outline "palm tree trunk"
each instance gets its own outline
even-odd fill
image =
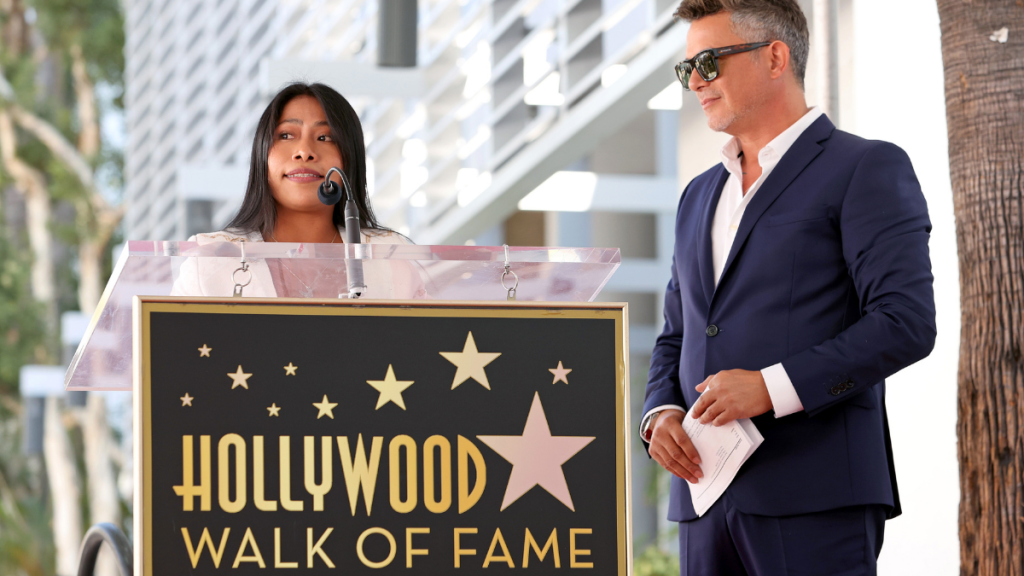
[[[1024,576],[1024,328],[1024,95],[1024,0],[938,0],[944,61],[950,168],[955,210],[960,271],[962,322],[958,393],[958,446],[961,492],[960,516],[961,574],[988,576]]]

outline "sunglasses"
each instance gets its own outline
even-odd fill
[[[676,73],[685,90],[689,91],[689,81],[692,73],[695,69],[702,79],[708,82],[712,81],[718,77],[720,73],[718,62],[719,57],[751,51],[762,47],[769,46],[772,42],[761,42],[750,44],[742,44],[705,50],[698,53],[691,59],[682,61],[675,66]]]

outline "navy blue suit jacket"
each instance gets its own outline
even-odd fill
[[[930,225],[926,204],[908,155],[893,144],[863,139],[839,130],[823,115],[798,138],[761,186],[746,208],[717,289],[713,278],[710,228],[728,173],[721,163],[697,177],[685,189],[678,207],[673,264],[664,302],[665,325],[653,352],[644,410],[670,403],[689,409],[700,395],[693,388],[710,375],[726,369],[758,370],[782,362],[806,411],[776,419],[771,411],[752,420],[766,440],[741,469],[728,491],[732,501],[743,512],[773,516],[802,514],[854,505],[879,504],[891,507],[891,517],[900,513],[884,400],[884,378],[930,354],[936,333],[931,269],[928,248]],[[672,477],[669,520],[684,521],[696,518],[685,481]]]

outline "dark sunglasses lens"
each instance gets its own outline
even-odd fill
[[[687,62],[682,62],[676,65],[675,69],[677,77],[682,84],[685,90],[689,90],[689,82],[693,69],[692,65]]]
[[[709,53],[705,52],[698,55],[695,59],[695,66],[702,78],[706,81],[712,81],[717,77],[718,73],[717,63],[714,57]]]

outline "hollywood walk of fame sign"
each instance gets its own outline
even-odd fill
[[[629,438],[625,306],[620,304],[462,303],[269,299],[231,300],[141,297],[135,302],[135,387],[138,458],[136,480],[136,574],[143,576],[259,573],[277,569],[324,574],[484,574],[507,568],[542,574],[582,571],[594,574],[625,576],[630,573],[628,449]]]

